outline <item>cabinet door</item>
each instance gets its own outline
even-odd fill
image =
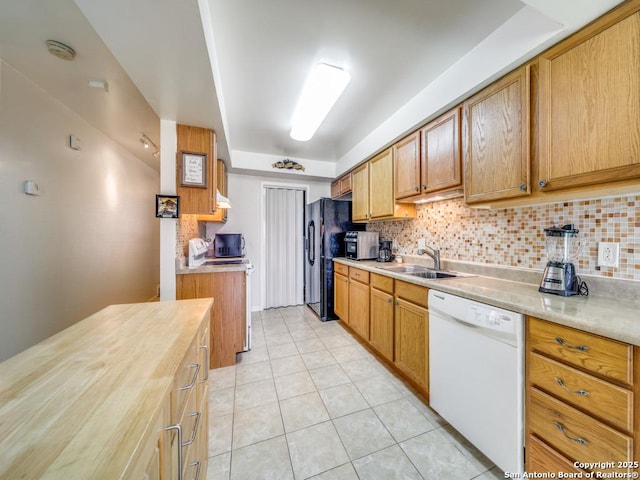
[[[465,201],[472,203],[530,195],[530,143],[529,139],[530,123],[530,105],[529,66],[525,66],[511,73],[464,102],[463,109],[465,184]]]
[[[359,167],[352,172],[352,217],[353,221],[367,221],[369,218],[369,163],[366,163]]]
[[[460,186],[462,183],[460,137],[460,108],[456,108],[432,122],[421,130],[422,160],[422,176],[420,190],[424,193],[429,193]]]
[[[396,143],[393,148],[393,154],[395,161],[395,198],[400,199],[415,196],[420,194],[420,132],[416,132]]]
[[[235,365],[235,354],[243,350],[246,331],[246,274],[242,271],[226,272],[177,275],[176,283],[177,291],[176,299],[205,298],[213,297],[215,300],[211,315],[210,336],[210,368],[216,368],[226,366]]]
[[[369,296],[369,286],[359,282],[351,280],[349,284],[349,326],[364,339],[369,341],[369,317],[370,313]]]
[[[395,304],[395,343],[394,364],[426,391],[428,391],[428,310],[396,297]]]
[[[334,313],[343,321],[347,324],[349,324],[349,281],[347,277],[338,273],[334,273]]]
[[[369,167],[370,171],[369,180],[369,192],[370,218],[390,217],[394,215],[395,199],[394,194],[393,149],[390,148],[380,154],[369,161]]]
[[[217,184],[217,172],[215,164],[216,154],[216,136],[212,130],[203,128],[178,124],[177,129],[177,166],[176,171],[177,193],[180,197],[180,214],[198,214],[209,215],[215,212],[215,188]],[[207,188],[182,186],[182,152],[204,154],[206,155],[206,168]]]
[[[223,160],[217,159],[217,188],[223,196],[228,196],[227,181],[227,173],[225,164]],[[224,208],[216,208],[214,215],[202,217],[202,220],[212,222],[226,223],[228,213],[228,209]]]
[[[583,32],[543,54],[539,59],[540,81],[540,185],[545,191],[640,177],[640,71],[638,67],[640,63],[640,15],[637,11],[640,7],[637,3],[621,11],[628,16],[630,8],[636,12],[619,22],[619,14],[608,16],[606,22],[599,22]]]
[[[371,345],[382,355],[390,361],[393,361],[394,320],[394,315],[393,296],[382,291],[372,288],[370,291],[370,335],[369,340]]]

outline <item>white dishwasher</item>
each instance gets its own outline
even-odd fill
[[[524,320],[523,315],[431,289],[428,297],[429,316],[429,394],[431,407],[499,467],[505,472],[524,473]]]

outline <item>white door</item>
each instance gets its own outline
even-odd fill
[[[264,225],[265,239],[265,308],[299,305],[304,303],[303,289],[304,285],[304,220],[305,190],[300,188],[280,186],[264,186],[265,213]]]

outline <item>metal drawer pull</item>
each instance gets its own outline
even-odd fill
[[[180,391],[187,390],[191,389],[195,384],[199,373],[200,368],[200,364],[193,364],[188,367],[190,368],[194,368],[195,370],[193,378],[190,384],[179,388]]]
[[[201,469],[201,463],[199,460],[190,464],[191,467],[196,467],[196,471],[195,480],[199,480],[200,473]]]
[[[591,393],[590,392],[585,390],[580,389],[576,390],[569,389],[564,383],[563,380],[557,377],[554,377],[557,384],[565,390],[570,393],[578,394],[579,395],[583,396],[587,396]]]
[[[585,446],[589,444],[590,443],[586,440],[580,437],[572,437],[565,432],[564,426],[560,423],[556,421],[554,424],[563,434],[566,438],[573,441]]]
[[[196,412],[189,415],[187,416],[192,417],[196,417],[191,437],[189,440],[184,443],[180,444],[184,447],[191,445],[195,440],[201,415],[201,413],[200,412]]]
[[[178,480],[183,480],[183,459],[182,448],[178,448]],[[178,445],[182,445],[182,428],[181,424],[176,424],[164,428],[165,431],[173,430],[177,430],[178,440]]]
[[[574,349],[583,352],[589,351],[589,347],[583,345],[575,346],[567,344],[564,340],[556,336],[555,341],[559,344],[567,348]]]
[[[205,359],[205,378],[199,383],[204,383],[208,381],[209,375],[210,354],[210,351],[208,346],[207,345],[203,345],[199,347],[205,350],[206,354]]]

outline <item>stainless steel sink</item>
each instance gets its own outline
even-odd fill
[[[381,267],[383,266],[377,267],[387,271],[397,273],[406,273],[411,274],[421,272],[427,272],[433,270],[426,267],[421,266],[412,264],[407,264],[403,265],[399,265],[386,267]]]
[[[451,272],[447,272],[435,270],[431,270],[427,271],[423,271],[410,273],[407,274],[414,276],[429,279],[436,279],[453,278],[463,276],[463,275],[457,273]]]
[[[472,275],[458,272],[438,270],[414,264],[406,264],[404,265],[398,265],[386,267],[377,267],[389,272],[400,273],[427,279],[441,279],[463,277],[470,277],[475,275]]]

